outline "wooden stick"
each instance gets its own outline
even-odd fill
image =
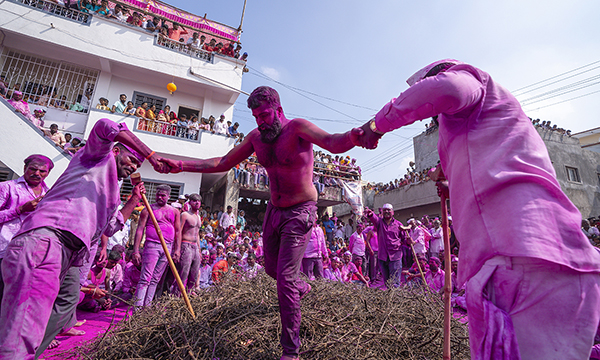
[[[170,267],[173,273],[177,283],[180,291],[189,310],[194,318],[196,317],[193,309],[187,294],[185,287],[182,282],[172,258],[168,249],[161,230],[151,207],[145,195],[146,194],[142,194],[142,199],[152,221],[156,231],[159,237],[161,244],[166,256]],[[130,176],[131,183],[135,186],[141,181],[141,176],[139,173],[135,173]]]
[[[416,254],[413,244],[410,245],[416,262],[421,276],[424,284],[427,289],[428,287],[428,285],[421,267],[420,264],[419,260]]]
[[[450,351],[451,349],[450,337],[451,325],[451,295],[452,291],[451,270],[451,253],[449,235],[449,228],[447,211],[446,196],[442,194],[441,199],[442,223],[442,228],[445,252],[444,253],[446,270],[445,273],[444,296],[444,334],[443,357],[444,360],[451,360],[451,355]]]
[[[439,192],[441,200],[442,228],[444,245],[445,263],[446,269],[445,273],[444,296],[444,332],[443,355],[444,360],[451,360],[451,344],[450,340],[451,330],[451,295],[452,291],[451,272],[451,253],[449,235],[449,230],[447,206],[447,198],[443,192]],[[446,179],[441,166],[438,165],[437,167],[430,170],[428,174],[433,181],[445,181]]]

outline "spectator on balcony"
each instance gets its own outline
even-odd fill
[[[113,10],[113,15],[112,13],[111,17],[121,22],[126,22],[128,17],[125,13],[126,13],[126,11],[121,4],[116,4]]]
[[[247,61],[248,54],[246,51],[240,58],[240,60],[245,61]],[[247,68],[244,68],[244,70],[247,70]],[[243,72],[247,72],[249,71],[245,71]]]
[[[186,44],[189,50],[200,50],[203,45],[206,38],[204,35],[200,38],[199,37],[199,33],[195,32],[194,32],[190,38],[188,40]]]
[[[218,134],[223,135],[227,135],[227,125],[225,121],[225,117],[223,113],[219,119],[219,120],[215,122],[212,132]]]
[[[160,19],[155,16],[151,19],[149,19],[143,24],[143,28],[152,33],[159,32],[161,27],[160,24]]]
[[[187,138],[188,136],[188,131],[189,125],[186,114],[181,114],[176,124],[177,124],[177,134],[176,136],[183,138]]]
[[[156,120],[156,107],[153,103],[146,111],[145,118],[149,119],[150,120]]]
[[[113,113],[117,112],[118,113],[125,113],[125,111],[127,107],[127,96],[124,94],[120,94],[119,101],[115,102],[115,103],[110,111]]]
[[[215,52],[219,54],[223,54],[223,43],[221,42],[219,42],[214,49],[214,53]]]
[[[235,137],[239,136],[239,132],[237,130],[239,127],[239,123],[237,122],[233,124],[235,125],[229,127],[228,130],[228,136]]]
[[[210,126],[207,119],[203,117],[201,118],[201,122],[199,126],[199,129],[202,130],[210,131]]]
[[[92,94],[92,89],[86,89],[85,93],[81,96],[81,98],[79,102],[84,112],[88,112],[87,111],[90,107],[90,105],[91,101],[90,101]]]
[[[172,25],[172,28],[168,30],[168,37],[172,40],[178,41],[181,37],[181,35],[185,35],[189,33],[182,27],[177,23],[174,22]]]
[[[44,87],[42,95],[38,100],[37,103],[37,105],[42,106],[48,106],[50,98],[50,89],[47,88],[49,87]]]
[[[127,22],[127,23],[138,27],[142,27],[143,25],[142,15],[137,12],[134,11],[132,15],[128,17]]]
[[[162,122],[167,122],[167,116],[166,116],[164,111],[162,110],[161,109],[158,113],[156,120]]]
[[[124,114],[131,115],[135,115],[136,111],[136,110],[132,101],[128,101],[125,109],[123,112]]]
[[[22,100],[22,92],[15,90],[12,94],[12,98],[7,102],[14,107],[16,112],[23,115],[33,123],[35,124],[37,120],[35,120],[34,116],[30,112],[28,104]]]
[[[8,87],[5,81],[5,77],[4,75],[0,75],[0,95],[3,97],[5,97],[8,91]]]
[[[90,1],[88,0],[79,0],[78,5],[79,10],[82,12],[86,13],[90,13],[90,11],[94,12],[94,7]]]
[[[35,118],[34,124],[37,127],[41,129],[44,125],[44,121],[43,117],[45,116],[46,112],[46,110],[41,108],[38,108],[34,110],[34,120]]]
[[[203,49],[208,52],[213,52],[215,49],[216,45],[216,41],[213,37],[207,45],[205,42]]]
[[[192,115],[191,120],[188,125],[189,126],[188,137],[189,138],[195,140],[196,140],[198,136],[198,132],[200,128],[200,123],[198,122],[198,118],[196,115]]]
[[[58,125],[56,124],[51,124],[49,132],[48,129],[44,131],[46,136],[48,136],[55,144],[61,148],[63,148],[63,147],[66,142],[64,135],[58,131]]]
[[[111,111],[110,107],[108,105],[109,102],[107,98],[101,97],[99,100],[99,104],[96,105],[96,109],[107,111]]]
[[[140,118],[145,118],[146,116],[146,111],[148,108],[148,104],[147,102],[143,102],[140,107],[137,108],[134,115]]]
[[[233,43],[229,43],[225,48],[224,47],[223,54],[230,57],[234,57],[234,52],[235,52]]]
[[[112,11],[109,6],[108,1],[109,0],[102,0],[100,5],[96,5],[95,8],[94,12],[98,14],[103,15],[109,17],[112,15]]]
[[[16,83],[13,88],[12,90],[8,91],[8,93],[6,95],[7,98],[10,99],[11,99],[14,92],[15,91],[20,91],[21,84],[20,83]],[[22,94],[21,95],[22,97]]]
[[[237,59],[239,59],[241,54],[240,54],[242,47],[240,44],[237,44],[235,50],[234,49],[234,53],[233,57]]]

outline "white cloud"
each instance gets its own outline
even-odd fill
[[[280,79],[280,75],[279,71],[273,68],[264,66],[262,67],[261,68],[261,72],[273,79],[279,81]]]

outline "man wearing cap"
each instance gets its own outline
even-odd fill
[[[35,126],[39,128],[43,128],[44,124],[44,119],[43,119],[46,113],[46,110],[42,108],[36,108],[34,111],[34,120],[33,122]]]
[[[131,213],[145,190],[142,183],[136,186],[130,199],[121,210],[117,210],[120,203],[120,181],[138,169],[146,157],[157,169],[162,169],[156,155],[122,124],[118,124],[106,119],[100,119],[91,129],[87,145],[73,157],[67,168],[37,206],[36,210],[23,219],[21,228],[6,249],[2,270],[5,286],[0,315],[0,359],[32,359],[41,342],[62,280],[70,266],[80,266],[85,258],[89,256],[88,249],[98,242],[102,234],[109,236],[123,227],[124,221]]]
[[[414,250],[417,256],[422,255],[420,256],[425,256],[427,252],[427,248],[425,240],[425,233],[423,229],[419,225],[416,219],[412,218],[407,221],[407,224],[410,226],[409,235],[414,242]]]
[[[35,120],[34,116],[30,112],[28,104],[24,101],[22,99],[23,96],[21,91],[13,91],[11,99],[7,100],[8,103],[12,105],[17,113],[21,113],[23,115],[33,123],[36,124],[37,120]]]
[[[1,305],[4,286],[2,279],[1,265],[5,254],[6,248],[15,234],[20,230],[22,219],[35,209],[48,190],[48,187],[44,181],[54,166],[53,162],[47,157],[42,155],[35,154],[28,157],[24,160],[24,166],[23,175],[15,180],[0,182],[0,303]]]
[[[327,247],[325,241],[325,236],[321,227],[321,220],[317,220],[313,226],[311,232],[311,236],[305,251],[302,261],[301,269],[304,274],[310,279],[316,278],[317,279],[323,278],[323,259],[328,256]]]
[[[202,250],[201,257],[201,261],[199,269],[199,273],[197,279],[197,284],[196,288],[202,289],[207,288],[211,285],[212,266],[210,262],[210,251],[206,250]]]
[[[298,359],[300,344],[299,334],[301,317],[300,310],[300,299],[310,291],[310,286],[299,278],[300,266],[316,215],[316,202],[318,195],[312,183],[314,158],[313,143],[333,153],[343,153],[353,147],[362,131],[358,129],[341,134],[329,134],[308,121],[303,119],[287,119],[280,104],[279,95],[274,89],[262,85],[253,91],[248,100],[248,105],[256,119],[258,127],[250,132],[241,143],[224,156],[205,160],[180,161],[168,159],[173,172],[185,171],[207,173],[227,171],[250,156],[255,152],[259,162],[264,166],[269,176],[271,196],[264,219],[263,233],[265,268],[266,273],[277,280],[279,306],[282,326],[281,343],[283,350],[282,359]]]
[[[372,121],[363,125],[364,135],[361,140],[364,147],[373,148],[382,134],[429,117],[437,118],[439,125],[438,153],[448,185],[440,183],[440,191],[449,195],[456,235],[461,241],[461,261],[458,274],[459,285],[467,281],[467,301],[472,359],[499,358],[548,359],[588,359],[600,317],[600,253],[595,250],[580,230],[581,214],[561,189],[544,143],[515,97],[482,70],[456,60],[446,59],[429,64],[408,79],[409,88],[382,108]]]
[[[136,264],[141,264],[141,274],[136,293],[136,306],[147,306],[152,302],[159,282],[168,264],[166,254],[162,248],[161,241],[152,220],[150,219],[148,210],[144,209],[141,214],[134,242],[132,261]],[[181,248],[180,212],[167,203],[172,189],[169,185],[163,184],[156,187],[156,202],[151,206],[168,249],[171,253],[174,262],[178,262],[180,258]],[[140,255],[140,243],[145,232],[146,238],[143,256]],[[170,287],[171,281],[166,280],[166,291]]]
[[[387,203],[382,206],[383,217],[376,216],[373,211],[367,208],[365,210],[365,215],[371,222],[377,233],[378,245],[378,257],[379,265],[385,285],[391,279],[393,284],[397,284],[402,270],[402,265],[403,245],[412,243],[406,232],[407,228],[403,227],[402,223],[393,217],[394,211],[391,204]]]

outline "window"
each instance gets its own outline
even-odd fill
[[[23,100],[33,102],[45,97],[48,104],[54,104],[69,108],[86,93],[90,99],[93,93],[99,72],[95,70],[64,62],[51,60],[19,52],[5,48],[0,57],[0,74],[5,75],[9,91],[14,89],[16,85],[23,94]]]
[[[137,108],[143,103],[146,102],[148,103],[148,108],[155,104],[157,112],[163,109],[166,104],[166,98],[134,91],[133,98],[134,107]]]
[[[581,181],[579,173],[577,168],[573,167],[566,166],[567,175],[567,179],[572,182],[582,183],[581,182]]]
[[[13,172],[9,169],[0,169],[0,182],[2,182],[7,181],[12,179]]]
[[[191,119],[192,115],[194,115],[200,119],[200,111],[195,109],[182,106],[179,106],[178,111],[178,117],[181,117],[182,113],[186,115],[188,120]]]
[[[162,184],[168,184],[171,188],[171,192],[169,202],[170,203],[177,201],[178,197],[181,193],[182,184],[173,183],[167,182],[156,182],[148,180],[142,179],[143,182],[146,189],[146,196],[148,200],[151,204],[154,203],[155,198],[156,194],[156,187]],[[124,202],[132,191],[133,187],[129,179],[125,179],[121,188],[121,198]]]

